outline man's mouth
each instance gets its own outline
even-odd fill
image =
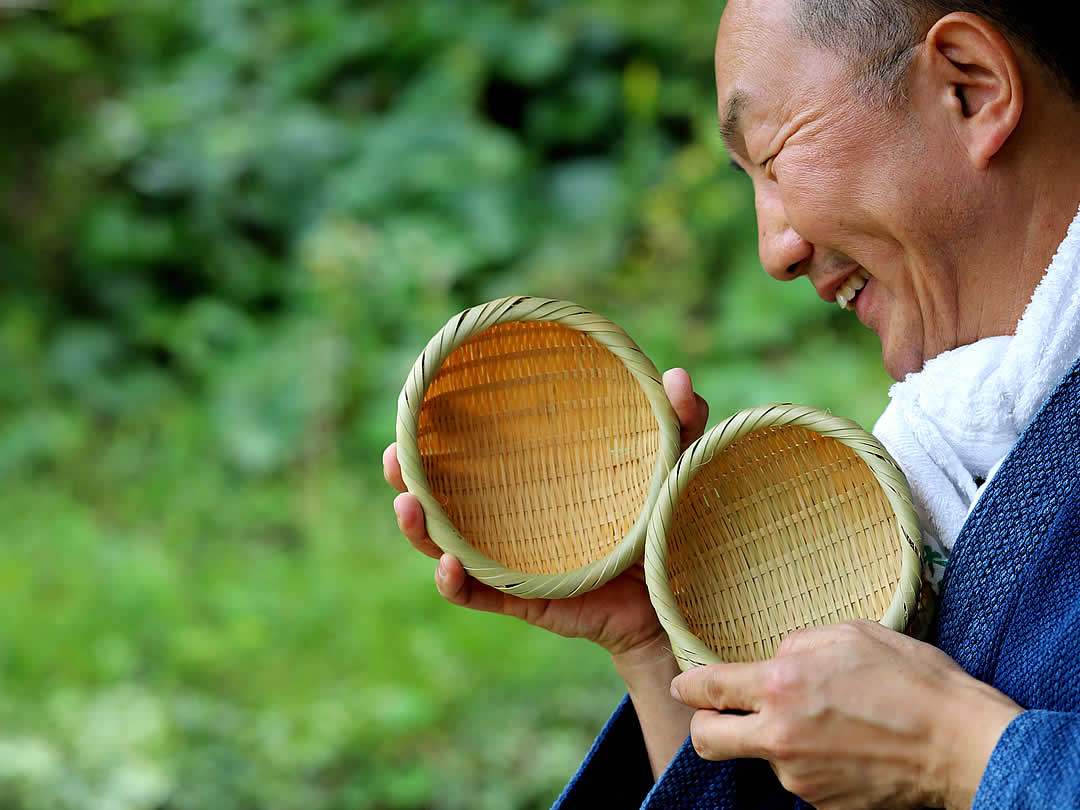
[[[868,281],[870,277],[868,273],[860,267],[852,273],[844,282],[837,291],[835,301],[843,309],[855,310],[854,302],[859,293]]]

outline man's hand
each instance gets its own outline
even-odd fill
[[[672,681],[673,696],[698,710],[690,724],[694,747],[703,758],[714,760],[748,757],[768,759],[784,787],[822,810],[937,806],[969,808],[992,750],[1004,729],[1022,709],[1006,696],[969,676],[939,649],[865,621],[794,632],[785,639],[773,660],[753,663],[712,665],[683,673]]]
[[[405,491],[395,445],[391,444],[383,455],[384,476],[390,485],[401,492],[393,502],[399,528],[416,549],[439,561],[435,574],[437,588],[445,599],[460,606],[517,617],[529,623],[564,636],[586,638],[599,644],[615,657],[667,641],[649,600],[640,565],[635,566],[602,587],[578,597],[558,600],[523,599],[482,584],[467,575],[460,562],[450,554],[443,554],[427,533],[422,507],[417,499]],[[680,422],[682,448],[702,434],[708,417],[707,403],[693,391],[689,375],[683,369],[673,369],[664,374],[664,387]]]

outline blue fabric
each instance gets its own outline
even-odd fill
[[[568,810],[586,810],[590,808],[619,807],[638,807],[653,784],[651,768],[634,708],[629,698],[625,697],[601,731],[573,781],[556,802],[556,806]]]
[[[643,807],[666,810],[723,807],[771,808],[776,807],[813,809],[780,786],[768,764],[761,760],[738,760],[727,762],[709,762],[698,757],[688,738],[659,780],[653,783],[648,757],[633,706],[628,697],[624,698],[593,745],[577,774],[553,806],[561,810],[591,810],[595,808],[632,808]]]
[[[1054,712],[1042,710],[1029,710],[1018,716],[1010,725],[999,741],[985,771],[972,810],[989,810],[993,808],[1009,808],[1013,810],[1043,810],[1047,808],[1062,810],[1080,807],[1080,745],[1080,715],[1073,712]]]
[[[1012,722],[995,747],[977,794],[973,808],[1080,808],[1080,642],[1076,636],[1080,616],[1080,361],[1058,385],[990,483],[961,532],[948,562],[931,640],[969,672],[1029,709]],[[750,759],[716,763],[702,761],[687,742],[650,790],[647,756],[637,718],[625,699],[555,806],[561,810],[590,807],[683,810],[698,808],[787,810],[810,807],[781,788],[767,763]],[[629,773],[630,768],[644,768],[646,780]]]

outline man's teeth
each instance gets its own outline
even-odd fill
[[[842,309],[854,309],[853,302],[858,293],[865,285],[870,275],[860,267],[848,277],[837,292],[835,301]]]

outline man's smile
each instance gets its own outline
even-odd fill
[[[855,310],[854,302],[859,293],[868,281],[870,276],[863,268],[859,267],[852,273],[848,277],[836,292],[835,301],[842,309]]]

